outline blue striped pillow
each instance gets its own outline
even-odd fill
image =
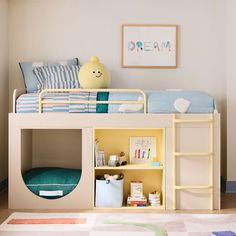
[[[27,93],[37,92],[38,90],[38,82],[36,77],[33,71],[35,67],[49,66],[54,65],[80,65],[78,58],[76,58],[72,59],[59,61],[49,62],[36,62],[20,62],[19,65],[21,69],[25,85],[26,89],[27,89]]]
[[[78,78],[79,67],[76,65],[56,65],[52,66],[48,66],[36,67],[34,70],[34,74],[35,74],[38,81],[38,88],[39,90],[46,89],[66,89],[79,88],[80,86]]]

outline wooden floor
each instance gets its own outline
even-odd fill
[[[161,210],[157,212],[160,213],[181,213],[210,214],[215,214],[219,213],[228,214],[236,214],[236,194],[228,194],[222,193],[221,198],[221,205],[222,209],[213,211],[207,210],[191,210],[185,211],[181,210],[173,211],[168,210],[168,211]],[[8,207],[7,192],[0,194],[0,223],[1,223],[12,213],[17,211],[14,210],[9,210]],[[36,210],[22,210],[22,212],[104,212],[104,210],[96,210],[80,211],[74,210],[76,211],[66,210],[40,210],[42,211]],[[132,212],[140,212],[144,213],[145,212],[151,212],[153,213],[158,211],[154,211],[149,210],[147,211],[141,210],[141,211],[137,209],[137,211],[136,210],[132,210]],[[111,210],[108,212],[115,212],[124,212],[124,210]],[[17,212],[21,212],[18,209]],[[126,212],[128,211],[127,209]]]

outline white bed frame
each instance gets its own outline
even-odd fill
[[[14,209],[94,209],[94,178],[93,174],[94,170],[93,156],[94,128],[115,128],[144,129],[159,128],[164,129],[165,135],[164,145],[165,161],[165,181],[164,185],[165,189],[164,209],[220,209],[220,113],[208,114],[146,114],[146,98],[144,93],[139,90],[88,90],[91,91],[141,92],[144,97],[144,114],[90,114],[42,113],[41,106],[48,101],[39,100],[39,113],[23,114],[19,114],[15,113],[15,104],[17,97],[22,93],[15,89],[13,99],[13,113],[9,113],[9,208]],[[22,178],[22,171],[26,170],[32,167],[32,138],[34,135],[34,130],[45,130],[43,129],[58,130],[63,130],[68,129],[75,130],[79,129],[82,133],[82,174],[80,182],[73,192],[62,198],[54,200],[49,200],[38,197],[29,191]],[[39,97],[48,92],[55,92],[55,90],[48,90],[40,93]],[[180,168],[179,159],[186,168],[187,169]],[[177,183],[180,179],[184,184]],[[124,101],[118,101],[117,103],[124,103]],[[129,101],[125,101],[125,103],[134,103]]]

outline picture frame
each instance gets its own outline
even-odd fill
[[[178,48],[178,41],[177,43],[178,35],[178,25],[170,25],[130,24],[123,24],[122,29],[121,62],[122,68],[177,68]]]
[[[130,137],[130,154],[129,152],[130,160],[130,164],[139,164],[148,163],[153,161],[157,154],[156,151],[156,147],[157,141],[156,137]]]
[[[97,167],[104,166],[105,164],[105,154],[104,150],[100,150],[99,147],[99,140],[97,139],[95,139],[94,144],[94,166]]]
[[[105,165],[105,155],[104,150],[99,150],[99,151],[95,153],[95,167],[100,167]]]

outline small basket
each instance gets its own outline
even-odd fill
[[[115,208],[122,207],[123,201],[123,193],[124,179],[116,180],[100,180],[96,179],[96,201],[95,206],[98,207],[104,207]]]

